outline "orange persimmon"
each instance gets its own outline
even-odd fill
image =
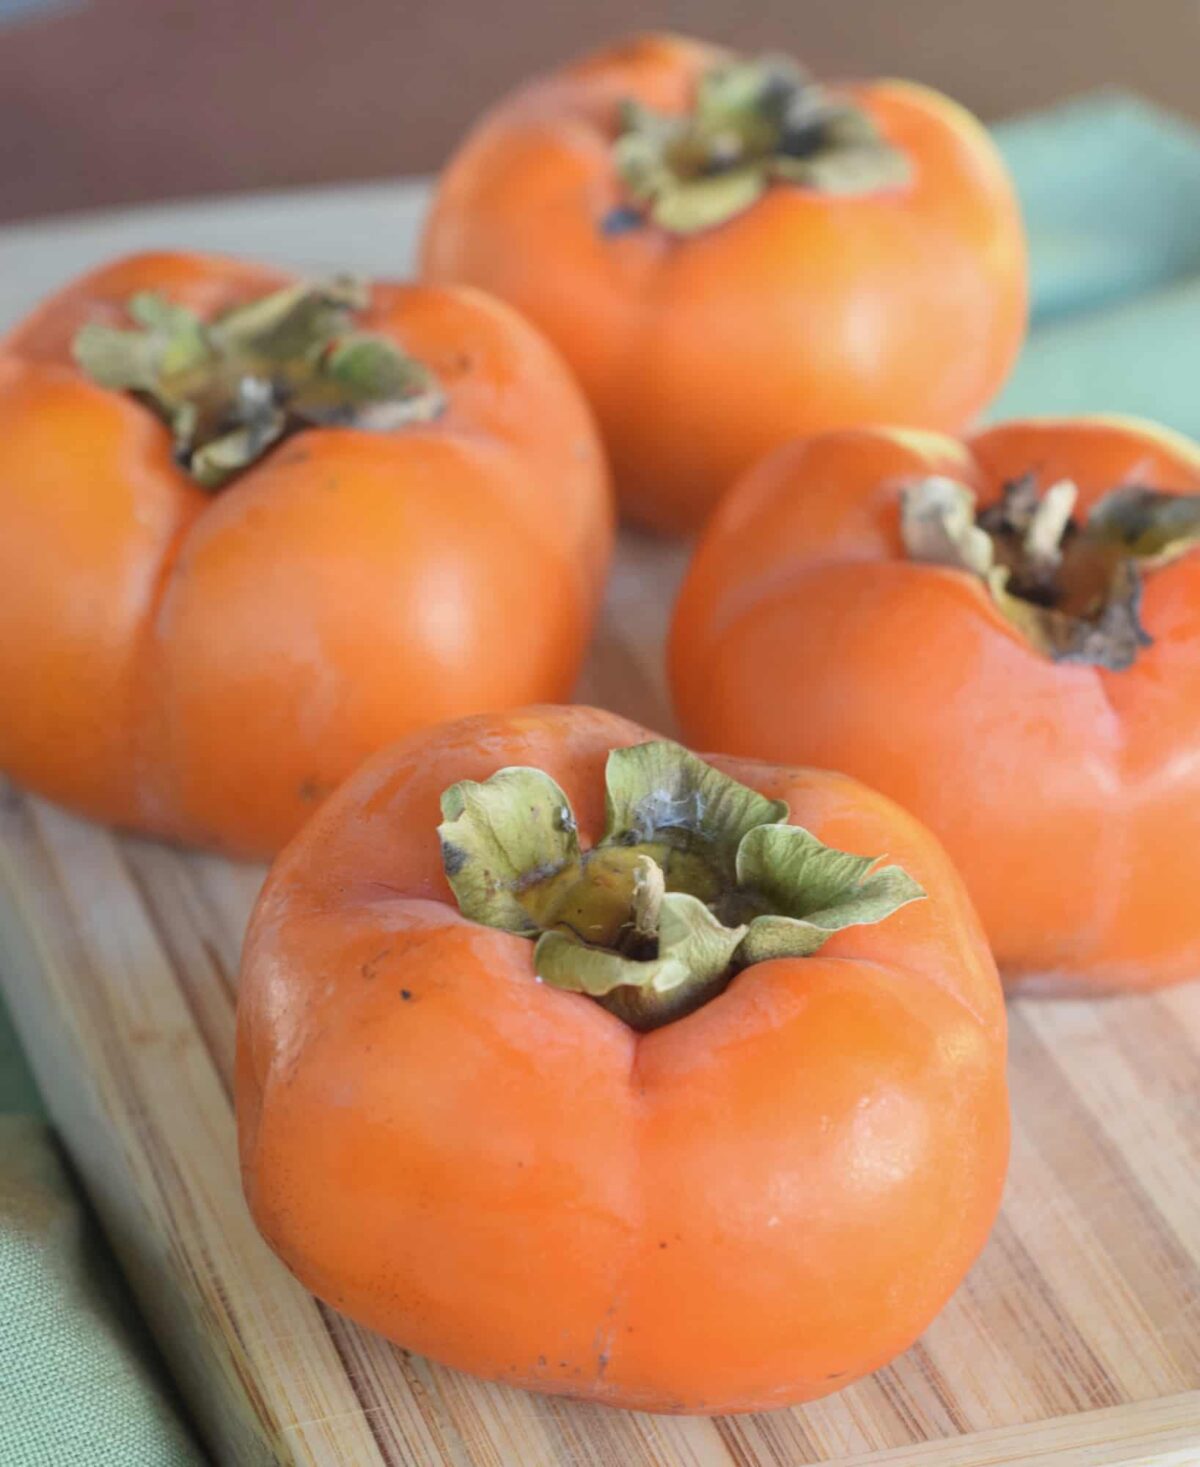
[[[292,834],[320,798],[372,751],[417,726],[474,711],[570,694],[611,549],[611,507],[604,459],[588,408],[555,351],[508,307],[469,289],[344,281],[310,285],[260,265],[191,254],[146,254],[105,266],[52,299],[0,344],[0,670],[5,690],[0,769],[36,791],[107,822],[244,854],[270,853]]]
[[[1026,251],[1016,201],[1000,157],[982,127],[963,108],[922,86],[896,81],[819,85],[783,56],[741,61],[724,50],[674,36],[650,34],[610,48],[521,88],[482,119],[442,175],[422,246],[425,278],[480,285],[522,309],[557,344],[585,386],[607,440],[623,511],[635,522],[669,533],[695,529],[733,478],[765,452],[798,435],[870,422],[900,422],[952,432],[966,425],[999,389],[1019,350],[1026,317]]]
[[[249,928],[240,983],[236,1095],[244,1188],[259,1229],[305,1285],[357,1321],[446,1364],[527,1388],[642,1409],[710,1413],[772,1408],[835,1390],[904,1350],[941,1308],[982,1246],[999,1205],[1008,1149],[1004,1008],[994,965],[960,880],[933,836],[890,801],[842,775],[719,758],[706,763],[615,715],[587,708],[541,707],[423,730],[376,756],[331,797],[277,860]]]
[[[1200,449],[1180,436],[1132,419],[1082,419],[1009,422],[962,442],[916,432],[862,429],[799,442],[767,456],[724,499],[696,553],[675,612],[669,661],[677,709],[688,737],[741,754],[842,768],[892,796],[938,833],[967,882],[1006,980],[1035,990],[1080,992],[1151,987],[1200,975],[1200,553],[1188,553],[1200,536]]]

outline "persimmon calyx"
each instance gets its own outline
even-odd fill
[[[658,226],[674,234],[688,235],[723,223],[752,205],[773,183],[788,183],[835,196],[861,194],[906,183],[912,173],[907,157],[885,141],[866,111],[826,91],[789,58],[770,55],[755,59],[732,59],[711,68],[699,78],[691,111],[681,116],[660,114],[631,99],[623,103],[612,156],[632,204]]]
[[[325,283],[303,283],[263,296],[206,321],[161,295],[147,292],[134,295],[125,307],[134,326],[127,329],[89,322],[73,341],[74,359],[87,376],[103,387],[134,393],[172,428],[176,460],[205,488],[217,489],[287,435],[306,426],[337,425],[382,432],[435,418],[444,406],[444,396],[430,371],[387,338],[354,329],[355,314],[368,306],[368,289],[357,280],[338,278]]]
[[[440,835],[444,869],[462,914],[474,921],[533,939],[536,973],[547,984],[590,995],[638,1030],[652,1029],[692,1011],[720,993],[737,971],[757,961],[810,955],[840,928],[879,921],[925,893],[901,868],[827,847],[801,827],[787,824],[788,808],[733,780],[671,741],[655,741],[610,752],[606,768],[606,829],[597,844],[583,851],[568,800],[553,778],[533,767],[504,768],[484,782],[462,781],[443,793]]]
[[[1039,494],[1036,477],[1029,475],[1005,485],[999,502],[979,510],[972,489],[954,480],[934,476],[905,486],[901,500],[901,533],[909,558],[962,570],[982,581],[999,610],[1039,652],[1057,661],[1091,664],[1113,670],[1125,670],[1152,640],[1140,621],[1143,572],[1168,562],[1200,544],[1200,494],[1174,494],[1138,486],[1120,486],[1099,499],[1082,522],[1074,513],[1077,491],[1070,481],[1060,481]]]

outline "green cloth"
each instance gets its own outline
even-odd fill
[[[0,1117],[13,1113],[37,1116],[44,1114],[44,1108],[34,1079],[18,1040],[2,996],[0,996]],[[4,1180],[0,1171],[0,1186]]]
[[[0,1428],[0,1462],[6,1467],[82,1467],[93,1463],[124,1467],[197,1467],[204,1462],[158,1376],[155,1355],[141,1325],[132,1312],[112,1258],[74,1190],[46,1125],[34,1116],[0,1115]]]
[[[1101,411],[1143,413],[1200,437],[1200,398],[1188,360],[1200,355],[1200,132],[1134,98],[1108,92],[1002,125],[995,132],[1016,178],[1030,235],[1034,328],[1016,372],[989,416]],[[152,1349],[133,1316],[88,1212],[72,1189],[44,1126],[33,1119],[0,1121],[0,1464],[7,1467],[183,1467],[202,1459],[178,1419]],[[0,1110],[41,1115],[37,1093],[0,1002]]]
[[[1200,131],[1134,97],[1118,93],[1103,93],[1001,125],[995,133],[1016,180],[1031,244],[1033,329],[1012,378],[986,415],[992,421],[1019,416],[1089,412],[1126,413],[1150,417],[1193,436],[1200,436],[1200,396],[1195,387],[1200,349]]]
[[[1001,124],[993,132],[1017,184],[1031,244],[1034,329],[1071,312],[1095,311],[1200,272],[1200,135],[1195,128],[1131,95],[1106,91]]]

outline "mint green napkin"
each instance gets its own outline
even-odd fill
[[[1200,436],[1200,214],[1200,131],[1132,96],[1110,91],[1000,125],[994,132],[1017,182],[1031,245],[1033,330],[1010,382],[987,413],[989,421],[1034,414],[1092,412],[1132,413],[1156,419],[1193,436]]]
[[[1134,98],[1106,92],[1001,125],[995,133],[1016,178],[1031,240],[1034,329],[1017,369],[989,417],[1091,411],[1143,413],[1200,437],[1200,393],[1195,386],[1200,348],[1200,132]],[[184,1467],[202,1459],[178,1418],[157,1369],[157,1357],[131,1315],[111,1260],[69,1182],[42,1123],[0,1117],[0,1463],[8,1467]],[[40,1115],[40,1102],[0,1002],[0,1110]]]
[[[1200,273],[1200,135],[1195,128],[1133,95],[1112,91],[1088,95],[1046,111],[1023,116],[998,125],[993,132],[1016,181],[1030,236],[1033,271],[1033,312],[1035,328],[1066,313],[1096,310]]]
[[[199,1467],[203,1460],[157,1374],[156,1357],[142,1326],[133,1314],[113,1260],[80,1203],[45,1124],[33,1116],[0,1115],[0,1462],[6,1467],[86,1467],[93,1463],[118,1467]]]
[[[0,1117],[12,1113],[44,1115],[42,1103],[32,1074],[22,1051],[2,996],[0,996]]]

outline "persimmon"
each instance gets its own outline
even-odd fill
[[[965,440],[881,429],[834,434],[784,447],[749,472],[722,503],[696,553],[675,610],[669,659],[677,709],[688,737],[738,754],[840,767],[891,795],[938,833],[968,883],[1003,974],[1012,985],[1051,993],[1150,988],[1200,974],[1200,556],[1188,551],[1200,538],[1200,449],[1180,436],[1135,420],[1080,418],[1006,423]]]
[[[981,125],[957,104],[919,85],[895,81],[820,84],[785,56],[748,59],[679,36],[646,34],[527,84],[484,116],[442,174],[423,240],[424,277],[479,285],[519,307],[558,345],[585,387],[607,440],[623,512],[634,521],[667,533],[696,529],[733,478],[767,451],[798,435],[871,422],[896,422],[955,432],[971,421],[1002,384],[1019,350],[1026,318],[1026,248],[1013,191],[999,155]]]
[[[570,694],[609,557],[612,515],[606,466],[590,412],[557,353],[508,307],[467,288],[304,281],[259,265],[194,254],[147,254],[92,272],[39,309],[0,345],[0,664],[6,714],[0,722],[0,769],[40,793],[103,821],[242,854],[273,853],[332,787],[370,752],[415,727],[469,712]]]
[[[276,861],[249,928],[240,983],[236,1094],[244,1189],[261,1232],[306,1286],[357,1321],[441,1362],[515,1385],[648,1410],[718,1412],[769,1408],[831,1392],[903,1350],[938,1312],[982,1246],[998,1207],[1008,1150],[1004,1006],[994,965],[960,880],[933,836],[889,801],[842,775],[693,755],[614,715],[590,709],[545,707],[467,719],[415,734],[376,756],[331,797]]]

